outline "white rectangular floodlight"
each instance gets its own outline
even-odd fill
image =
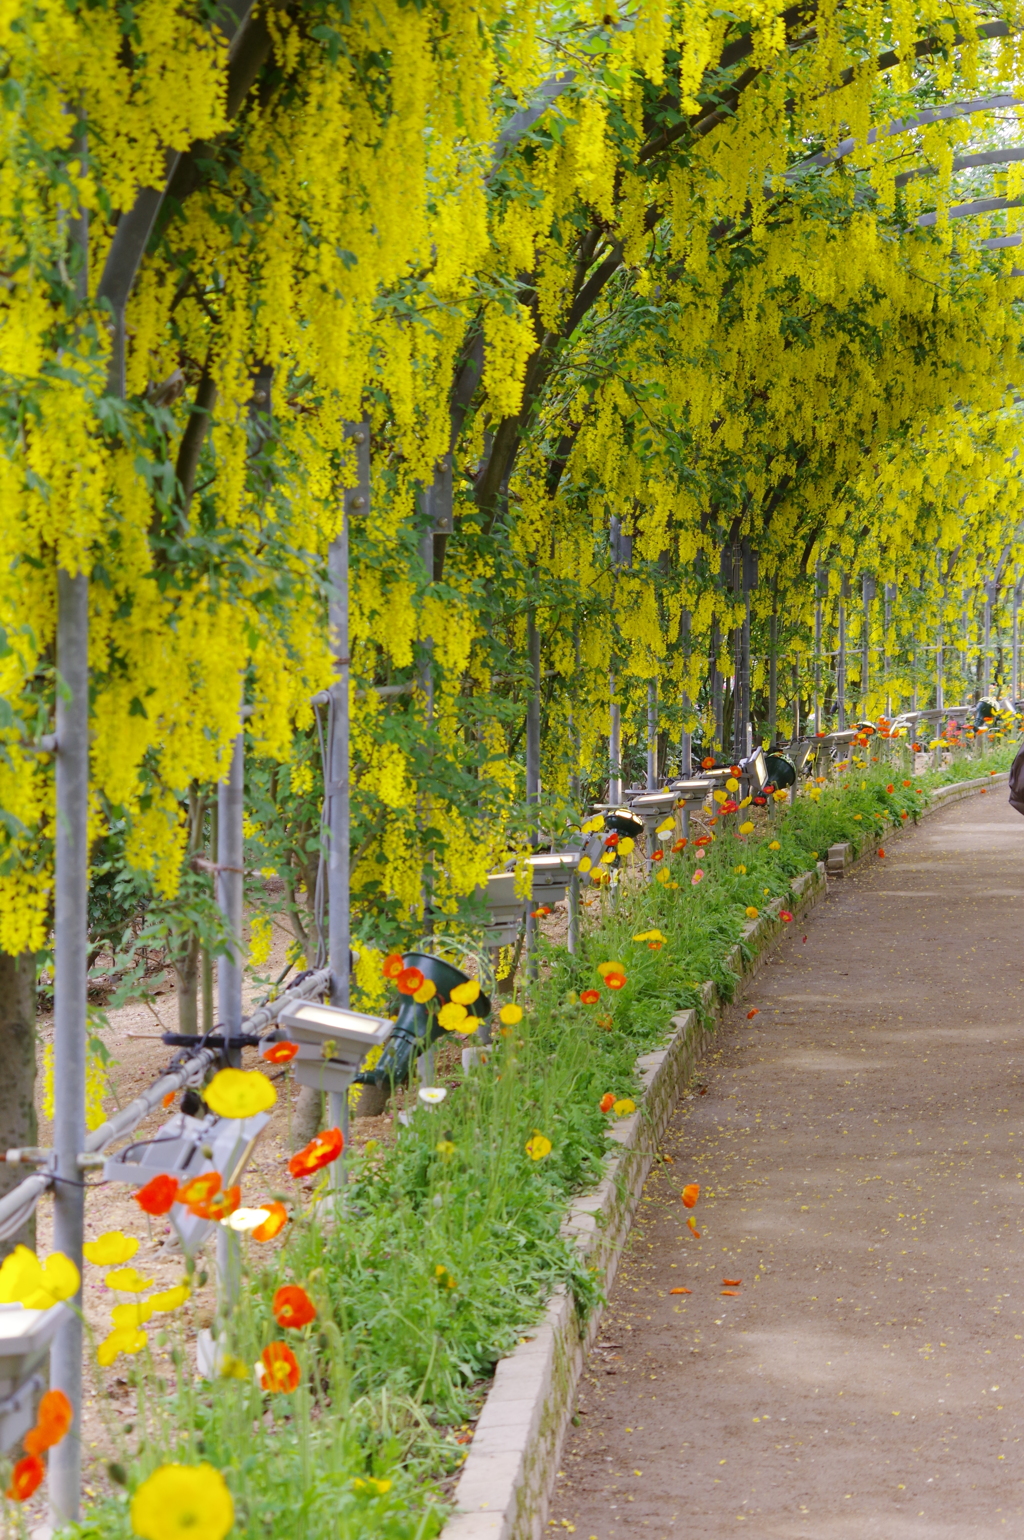
[[[46,1386],[45,1366],[51,1345],[58,1331],[72,1313],[66,1304],[59,1303],[46,1310],[29,1309],[19,1304],[0,1304],[0,1454],[6,1454],[17,1446],[35,1422],[38,1398]]]
[[[314,1001],[300,1001],[280,1012],[279,1024],[287,1030],[288,1039],[298,1045],[298,1056],[292,1061],[298,1083],[327,1092],[345,1092],[366,1055],[374,1047],[383,1046],[390,1036],[394,1026],[393,1021]]]

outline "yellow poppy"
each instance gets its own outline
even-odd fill
[[[153,1313],[166,1313],[176,1310],[190,1298],[191,1290],[187,1284],[182,1283],[169,1289],[160,1292],[151,1296],[144,1303]]]
[[[731,793],[733,793],[739,789],[739,781],[734,777],[729,777],[725,783],[726,790]]]
[[[552,1151],[552,1142],[538,1130],[534,1130],[532,1137],[527,1142],[525,1148],[527,1153],[532,1160],[537,1161],[546,1158]]]
[[[412,997],[414,1001],[421,1004],[426,1003],[434,997],[437,992],[435,983],[431,980],[425,978],[421,986],[413,993]]]
[[[100,1266],[111,1266],[129,1261],[136,1253],[140,1244],[137,1238],[128,1236],[119,1231],[111,1231],[100,1235],[96,1240],[84,1243],[83,1254],[86,1260]]]
[[[626,974],[626,969],[623,963],[616,961],[608,961],[597,964],[597,971],[603,979],[610,973],[615,973]]]
[[[456,1001],[450,1001],[440,1008],[438,1015],[438,1023],[447,1030],[463,1030],[468,1014],[465,1006]],[[475,1030],[477,1025],[476,1018],[473,1018],[473,1026],[470,1030]]]
[[[775,840],[770,842],[768,848],[772,851],[777,851],[781,849],[781,845],[779,841]]]
[[[146,1279],[133,1267],[125,1267],[108,1273],[103,1281],[108,1288],[121,1292],[138,1293],[144,1292],[152,1286],[153,1280]]]
[[[745,875],[747,871],[746,865],[741,864],[734,866],[734,873],[740,875]]]
[[[755,906],[748,906],[745,911],[747,918],[754,919],[758,917],[759,911]]]
[[[210,1464],[205,1462],[197,1466],[171,1464],[163,1465],[138,1487],[131,1501],[130,1514],[132,1529],[144,1540],[224,1540],[234,1524],[234,1505],[231,1493],[221,1473]]]
[[[628,836],[619,840],[617,850],[620,855],[627,855],[633,852],[635,848],[635,841]]]
[[[748,834],[754,831],[754,822],[747,820],[739,826],[739,832],[743,834]]]
[[[391,1488],[393,1484],[389,1479],[371,1477],[363,1478],[356,1477],[352,1481],[353,1490],[363,1495],[385,1495]]]
[[[34,1252],[19,1244],[0,1266],[0,1304],[17,1303],[32,1309],[48,1309],[58,1302],[71,1298],[77,1291],[80,1283],[80,1274],[74,1263],[60,1252],[51,1253],[41,1264]]]
[[[728,800],[728,795],[726,791],[722,789],[715,789],[713,793],[713,798],[715,802],[720,804]]]
[[[219,1071],[204,1089],[203,1096],[209,1108],[219,1116],[231,1119],[244,1119],[271,1108],[277,1103],[277,1093],[272,1083],[259,1071],[244,1071],[233,1068],[227,1068]]]
[[[592,862],[590,858],[584,855],[580,860],[578,867],[579,873],[584,875],[590,871],[592,866]]]
[[[480,985],[478,979],[470,979],[465,982],[456,986],[451,990],[450,997],[451,1001],[464,1005],[472,1004],[480,995]]]
[[[97,1347],[97,1360],[102,1367],[110,1367],[121,1353],[134,1354],[141,1350],[148,1341],[147,1333],[131,1326],[117,1327]]]
[[[619,1100],[614,1103],[612,1110],[617,1117],[626,1116],[636,1111],[635,1102],[629,1098],[625,1098]]]
[[[513,1002],[502,1007],[499,1013],[499,1018],[502,1024],[508,1026],[513,1026],[519,1023],[523,1017],[523,1011],[521,1007]]]

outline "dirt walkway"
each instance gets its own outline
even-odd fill
[[[1024,1012],[1024,820],[1007,807],[1003,788],[941,812],[834,890],[766,966],[721,1030],[720,1045],[676,1115],[664,1148],[674,1162],[654,1168],[586,1376],[551,1510],[552,1527],[595,1540],[640,1536],[709,1540],[738,1532],[790,1540],[957,1540],[1018,1531],[1024,1509]],[[688,1234],[679,1193],[691,1180],[702,1183],[699,1242]],[[733,1299],[720,1292],[725,1278],[743,1280]]]

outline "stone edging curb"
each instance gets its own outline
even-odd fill
[[[558,1289],[552,1298],[541,1322],[511,1355],[499,1362],[455,1493],[456,1509],[442,1532],[441,1540],[538,1540],[545,1517],[549,1494],[584,1359],[601,1323],[599,1310],[581,1324],[570,1296]],[[617,1148],[606,1158],[606,1174],[597,1188],[572,1201],[562,1232],[574,1238],[583,1260],[597,1271],[604,1292],[611,1288],[640,1194],[656,1151],[682,1092],[714,1033],[691,1008],[672,1017],[672,1034],[664,1045],[636,1061],[643,1088],[639,1109],[608,1131]],[[745,928],[743,939],[725,959],[741,977],[756,971],[783,931],[778,901]],[[824,864],[792,880],[794,917],[804,913],[826,895]],[[705,1009],[719,1017],[725,1007],[711,981],[702,990]]]
[[[569,1295],[556,1290],[541,1322],[511,1355],[500,1361],[455,1492],[456,1510],[443,1528],[440,1540],[538,1540],[544,1525],[550,1493],[585,1356],[598,1332],[600,1310],[581,1323]],[[605,1294],[611,1288],[639,1198],[656,1151],[681,1094],[714,1033],[691,1008],[672,1017],[672,1034],[663,1046],[636,1061],[644,1091],[637,1112],[618,1122],[608,1134],[619,1148],[606,1159],[606,1175],[596,1189],[572,1201],[562,1232],[574,1238],[582,1258],[598,1272]],[[778,901],[744,929],[743,939],[726,958],[741,979],[756,972],[783,932]],[[816,869],[792,880],[794,918],[807,912],[827,895],[826,864],[819,861]],[[1006,771],[937,789],[919,815],[923,817],[989,786],[1007,784]],[[704,1007],[720,1019],[725,1007],[711,981],[703,985]],[[873,835],[850,866],[877,850],[880,841]]]

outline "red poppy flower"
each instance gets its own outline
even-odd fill
[[[893,794],[895,790],[895,786],[891,783],[886,786],[886,790],[888,794]]]
[[[320,1133],[301,1150],[291,1157],[288,1168],[291,1175],[296,1178],[313,1174],[339,1157],[344,1147],[344,1140],[341,1129],[337,1127]]]
[[[24,1502],[33,1495],[45,1477],[45,1466],[43,1461],[38,1455],[30,1454],[17,1462],[12,1471],[10,1485],[5,1494],[7,1498],[20,1502]]]
[[[264,1389],[273,1393],[289,1393],[295,1390],[300,1383],[301,1375],[298,1361],[290,1348],[284,1342],[273,1342],[264,1349],[260,1357],[264,1371]]]
[[[424,982],[424,975],[417,967],[408,967],[402,969],[396,980],[396,986],[399,992],[408,995],[413,995],[421,988]]]
[[[685,838],[680,838],[675,841],[672,846],[672,853],[680,853],[688,844],[688,840]]]
[[[625,987],[626,982],[626,978],[624,974],[616,973],[607,973],[604,978],[604,982],[607,988],[614,991],[618,991]]]
[[[385,978],[392,979],[397,979],[404,969],[404,961],[400,953],[392,953],[386,957],[382,966],[382,973]]]
[[[792,921],[793,917],[792,913],[786,910],[779,910],[779,918],[785,923],[789,923]]]
[[[614,848],[619,843],[620,837],[618,833],[613,831],[605,838],[604,843],[606,848]]]
[[[279,1326],[296,1329],[304,1327],[316,1318],[317,1312],[312,1301],[304,1289],[297,1285],[285,1285],[276,1290],[272,1303],[272,1311]]]
[[[730,814],[738,810],[738,805],[733,799],[729,798],[720,806],[720,811],[722,815]]]
[[[210,1171],[195,1177],[178,1188],[176,1196],[177,1201],[189,1207],[207,1203],[221,1189],[222,1179],[218,1171]]]
[[[652,853],[650,858],[652,862],[658,862],[664,859],[664,852],[660,849],[655,849]]]
[[[767,798],[758,794],[752,798],[753,805],[760,807],[763,807],[767,805]]]
[[[648,949],[651,950],[660,950],[664,943],[652,940],[647,943]]]
[[[165,1215],[176,1200],[178,1185],[176,1178],[169,1174],[164,1173],[154,1177],[134,1194],[134,1199],[145,1213],[155,1217]]]
[[[258,1227],[252,1231],[252,1238],[259,1242],[265,1242],[271,1240],[281,1231],[288,1220],[288,1214],[284,1204],[278,1201],[258,1205],[268,1211],[268,1218]]]
[[[607,1113],[613,1107],[615,1100],[614,1094],[607,1092],[602,1097],[599,1104],[599,1108],[602,1113]]]
[[[695,846],[704,848],[713,842],[713,837],[710,835],[702,835],[697,837],[694,841]]]
[[[731,768],[731,775],[735,778],[739,778],[742,773],[741,767],[734,765]]]
[[[67,1396],[57,1388],[46,1392],[40,1400],[35,1427],[24,1438],[24,1448],[29,1455],[39,1455],[58,1444],[68,1432],[73,1422],[73,1411]]]
[[[295,1058],[299,1051],[298,1044],[292,1042],[280,1041],[270,1045],[262,1051],[261,1058],[266,1062],[273,1064],[285,1064]]]
[[[905,811],[901,811],[900,816],[902,820],[908,819],[908,813]]]
[[[598,1003],[600,999],[599,991],[592,988],[581,991],[580,998],[581,1003],[589,1005]]]
[[[910,780],[903,780],[902,784],[904,788],[910,788],[912,784]]]

